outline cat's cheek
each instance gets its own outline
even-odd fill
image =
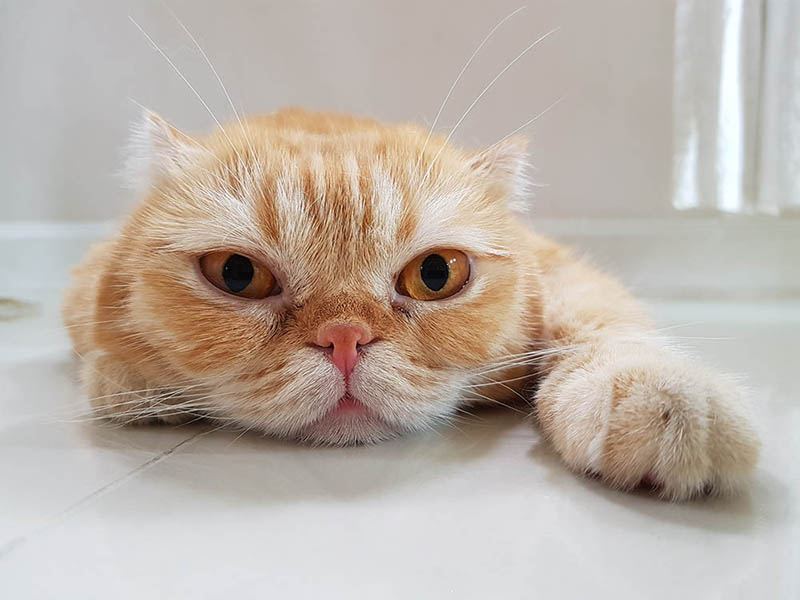
[[[144,335],[159,352],[162,358],[188,374],[201,376],[223,374],[230,371],[233,365],[240,369],[263,360],[263,351],[280,330],[280,314],[263,307],[248,307],[244,310],[236,310],[218,305],[212,300],[196,294],[194,289],[179,284],[165,276],[149,276],[131,294],[129,300],[129,312],[139,334]]]
[[[459,397],[458,375],[413,364],[398,354],[388,349],[378,355],[366,356],[351,378],[350,390],[354,397],[365,404],[393,429],[400,431],[412,431],[428,428],[453,412]]]
[[[522,323],[524,318],[523,305],[518,299],[520,294],[514,273],[504,269],[493,269],[484,273],[480,273],[463,296],[438,302],[416,303],[409,327],[414,348],[408,351],[419,362],[434,368],[469,368],[477,366],[492,358],[498,346],[507,346],[514,340],[504,339],[510,336],[524,339],[524,330]]]
[[[282,437],[296,437],[335,408],[339,400],[346,392],[344,383],[333,365],[323,361],[314,360],[309,357],[299,359],[296,355],[294,359],[275,363],[261,373],[252,373],[250,377],[238,377],[220,388],[219,394],[213,400],[218,413],[242,426],[267,434]]]

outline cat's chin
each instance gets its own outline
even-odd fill
[[[311,444],[345,446],[376,443],[396,436],[399,433],[363,404],[349,396],[344,396],[335,407],[321,418],[299,432],[297,436],[298,440]]]

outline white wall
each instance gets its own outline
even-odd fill
[[[450,102],[440,128],[446,131],[494,74],[531,41],[556,26],[562,29],[517,63],[480,102],[455,137],[464,144],[487,144],[502,137],[562,95],[567,99],[529,130],[537,179],[548,186],[536,192],[536,216],[657,216],[671,213],[671,105],[673,1],[669,0],[530,0],[527,9],[505,25],[476,60]],[[149,106],[188,131],[208,130],[213,122],[186,86],[127,19],[130,14],[152,35],[195,85],[222,120],[232,115],[208,68],[160,0],[0,1],[0,112],[5,120],[0,142],[1,220],[95,220],[119,216],[134,202],[116,176],[128,125],[139,111],[128,98]],[[345,0],[312,2],[170,0],[169,4],[200,41],[216,65],[236,102],[250,112],[265,112],[289,104],[362,113],[390,120],[431,121],[454,76],[487,31],[524,0],[404,1]]]

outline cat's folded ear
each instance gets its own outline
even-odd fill
[[[496,185],[504,189],[507,195],[510,209],[521,211],[526,208],[531,185],[528,175],[529,166],[527,152],[528,140],[520,136],[515,136],[499,142],[473,155],[470,161],[470,167]]]
[[[140,119],[133,125],[129,142],[125,173],[130,186],[139,190],[146,190],[161,178],[176,174],[193,162],[202,151],[202,147],[195,141],[181,132],[165,120],[150,110],[144,108]]]

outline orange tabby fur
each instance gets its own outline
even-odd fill
[[[372,120],[291,109],[235,124],[195,141],[148,112],[136,137],[136,165],[145,189],[143,201],[113,239],[93,248],[67,292],[63,313],[82,363],[82,376],[96,412],[123,421],[176,421],[201,415],[271,434],[336,445],[372,441],[446,422],[463,404],[486,401],[510,403],[525,395],[534,406],[543,430],[571,469],[595,473],[612,485],[628,488],[650,480],[669,498],[686,498],[708,489],[724,493],[742,487],[756,460],[758,445],[739,390],[724,377],[701,370],[668,348],[638,304],[616,282],[575,259],[567,250],[525,229],[513,210],[524,196],[524,142],[513,139],[476,153],[461,150],[415,126],[385,125]],[[424,302],[396,296],[394,278],[412,258],[432,248],[456,248],[471,257],[474,271],[465,289],[448,299]],[[236,251],[263,262],[283,284],[280,296],[256,301],[232,297],[211,286],[198,271],[197,257],[216,250]],[[369,328],[377,340],[365,349],[350,382],[349,393],[369,408],[369,414],[327,416],[346,391],[342,376],[312,342],[320,328],[331,323],[359,323]]]

